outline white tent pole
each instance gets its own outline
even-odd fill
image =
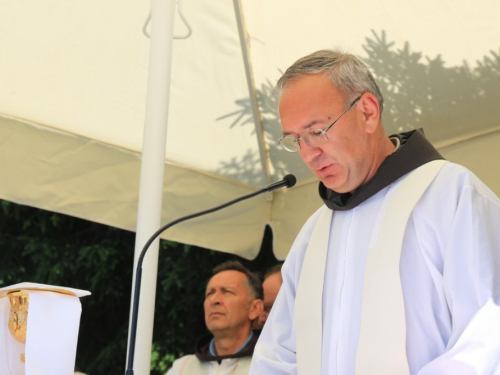
[[[151,7],[151,34],[149,70],[143,146],[140,181],[134,267],[134,279],[131,285],[135,285],[136,269],[139,256],[144,245],[150,237],[161,225],[162,202],[169,97],[170,91],[171,61],[175,4],[175,0],[152,0]],[[147,254],[144,258],[138,315],[134,362],[134,375],[145,375],[150,373],[150,368],[157,275],[159,244],[157,239],[150,247]]]

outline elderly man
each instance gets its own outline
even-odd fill
[[[254,329],[262,329],[265,323],[273,305],[275,301],[279,291],[283,280],[281,274],[282,263],[278,263],[272,267],[265,273],[263,282],[264,298],[263,302],[264,306],[263,312],[259,315],[258,319],[254,321]]]
[[[205,323],[211,335],[201,338],[196,345],[196,354],[185,356],[175,361],[172,368],[168,371],[167,375],[176,375],[180,374],[191,375],[205,374],[210,375],[223,375],[227,374],[242,375],[248,374],[250,362],[258,335],[251,329],[252,323],[260,314],[263,310],[262,293],[263,295],[261,280],[237,261],[228,261],[216,267],[213,271],[213,275],[207,284],[204,303]]]
[[[419,130],[390,136],[386,135],[381,122],[383,99],[379,89],[364,63],[352,55],[330,50],[316,52],[299,60],[288,69],[277,83],[281,93],[279,106],[283,135],[279,142],[287,151],[296,152],[320,181],[319,194],[325,204],[306,223],[296,239],[283,267],[283,285],[256,346],[250,372],[254,375],[286,374],[377,375],[500,374],[500,201],[480,180],[464,167],[445,161]]]

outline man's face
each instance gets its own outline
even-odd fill
[[[265,279],[263,283],[264,295],[264,308],[263,312],[259,315],[258,322],[258,327],[262,328],[267,319],[273,305],[275,301],[280,288],[282,283],[282,277],[280,272],[272,274]]]
[[[339,193],[351,192],[368,180],[372,161],[366,156],[370,154],[368,133],[365,124],[363,110],[363,98],[347,111],[327,133],[329,141],[325,144],[318,147],[312,147],[301,140],[299,153],[302,159],[313,173],[329,188]],[[323,74],[311,74],[297,79],[288,83],[282,91],[279,106],[283,134],[288,134],[296,138],[306,130],[315,129],[325,129],[341,114],[349,103],[346,103],[338,89],[330,83],[328,76]]]
[[[260,311],[256,313],[253,308],[253,304],[249,299],[250,295],[245,283],[247,280],[247,276],[239,271],[227,270],[214,275],[210,280],[207,286],[204,304],[205,318],[206,325],[211,334],[236,332],[240,330],[246,329],[251,325],[251,320],[255,319]]]

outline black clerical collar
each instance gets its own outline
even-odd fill
[[[422,130],[419,129],[389,136],[398,138],[400,142],[400,147],[385,159],[378,169],[375,175],[365,184],[361,186],[352,193],[339,193],[327,188],[321,181],[319,185],[319,193],[326,206],[335,211],[340,211],[349,210],[357,206],[370,198],[385,187],[416,168],[433,160],[444,159],[425,137]]]

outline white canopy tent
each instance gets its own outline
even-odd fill
[[[272,226],[275,255],[283,260],[302,223],[321,203],[316,193],[317,182],[296,156],[279,150],[274,141],[281,135],[273,85],[283,70],[298,58],[317,49],[341,47],[363,58],[372,68],[387,99],[383,121],[388,134],[420,127],[445,156],[470,168],[500,195],[500,113],[495,106],[500,94],[500,3],[496,1],[462,1],[428,0],[399,2],[395,0],[315,1],[219,1],[185,0],[182,11],[193,32],[189,38],[170,42],[169,29],[176,35],[185,35],[189,30],[178,15],[173,15],[174,4],[167,0],[146,1],[88,0],[84,2],[19,0],[15,2],[4,0],[0,2],[0,171],[0,198],[58,212],[138,232],[137,248],[163,223],[211,207],[256,190],[290,172],[299,179],[295,188],[262,195],[221,212],[181,224],[166,232],[163,238],[236,254],[251,259],[258,254],[265,225]],[[147,263],[148,277],[142,296],[145,310],[140,320],[152,322],[155,271],[154,250]],[[137,373],[146,373],[149,363],[152,323],[139,327],[141,350],[136,361]],[[154,156],[140,169],[145,134],[150,134],[151,155],[164,154],[153,166]],[[153,35],[151,40],[141,32],[151,10],[159,9],[146,29]],[[169,99],[162,104],[154,85]],[[158,197],[146,189],[159,189]],[[156,110],[155,121],[148,116]]]

